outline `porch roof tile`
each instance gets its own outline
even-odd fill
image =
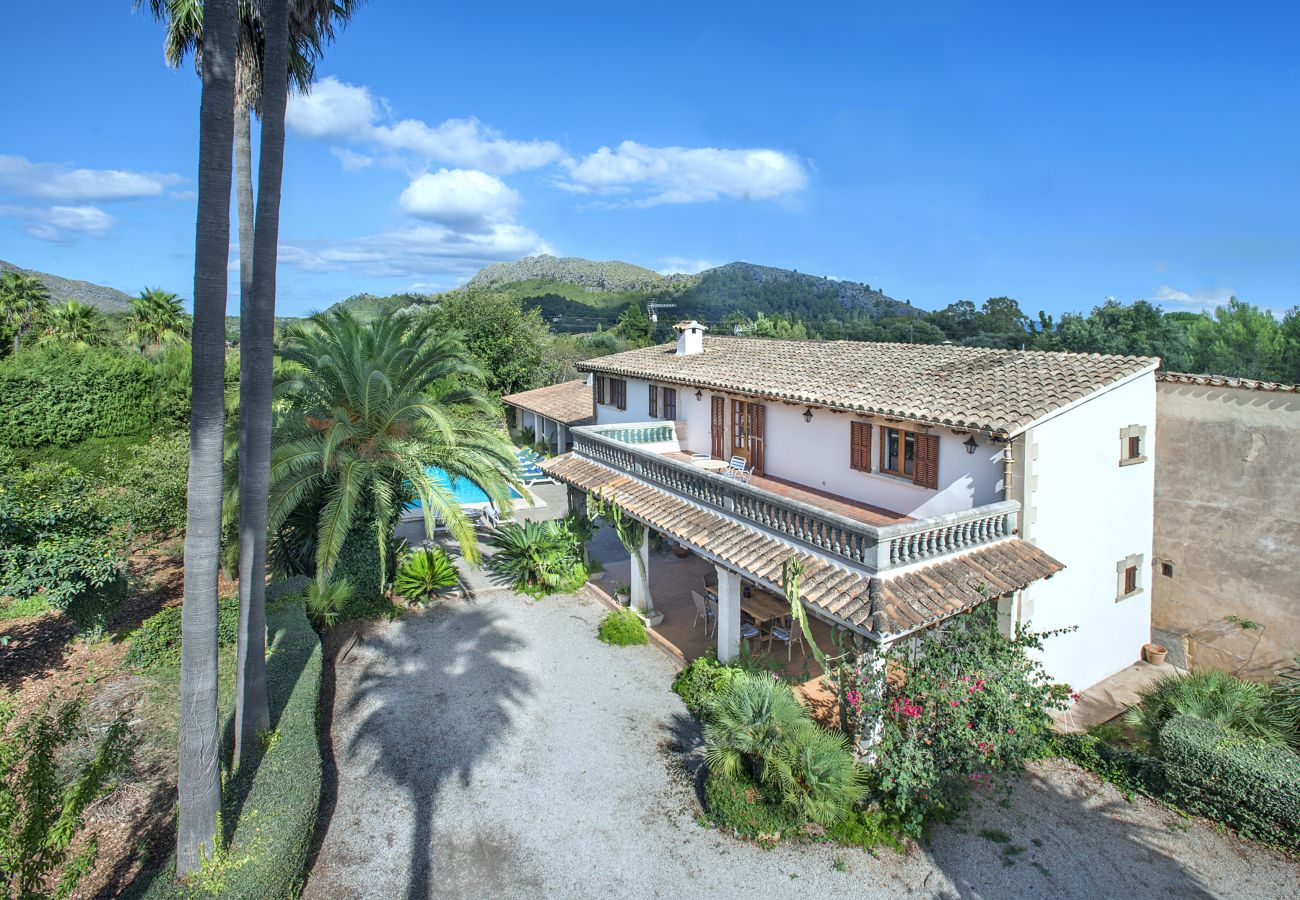
[[[591,389],[585,379],[576,379],[556,384],[503,396],[503,402],[540,415],[568,426],[580,426],[594,423]]]
[[[794,553],[805,565],[800,594],[804,602],[880,641],[908,634],[1060,571],[1064,565],[1029,543],[1016,539],[1001,541],[898,575],[874,577],[796,548],[756,528],[702,508],[657,487],[570,453],[545,461],[541,467],[555,479],[590,493],[599,493],[651,527],[779,589],[780,563]]]

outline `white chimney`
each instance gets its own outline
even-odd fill
[[[674,327],[678,333],[676,355],[680,356],[700,354],[703,350],[703,333],[708,329],[696,320],[678,322]]]

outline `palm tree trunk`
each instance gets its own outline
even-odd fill
[[[240,574],[239,583],[240,603],[236,697],[236,766],[269,725],[265,673],[265,574],[272,411],[271,393],[279,213],[288,86],[288,0],[265,0],[263,8],[265,35],[257,206],[252,245],[252,292],[241,299],[240,455]]]
[[[178,756],[177,874],[183,876],[195,871],[216,846],[221,797],[217,695],[217,582],[220,554],[223,442],[223,389],[233,129],[237,3],[233,0],[206,0],[203,5],[202,83],[195,256],[194,319],[192,338],[192,401],[186,535],[185,539]]]

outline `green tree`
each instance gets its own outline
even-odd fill
[[[637,302],[631,302],[619,318],[618,329],[622,337],[635,347],[648,346],[651,342],[651,324],[645,312]]]
[[[132,311],[128,319],[127,338],[133,341],[142,349],[155,349],[171,344],[180,343],[189,337],[190,322],[184,313],[181,300],[177,295],[159,288],[145,288],[139,296],[131,299]],[[222,334],[224,350],[224,324]]]
[[[435,324],[435,332],[458,333],[470,358],[483,373],[484,384],[489,392],[498,395],[530,389],[544,383],[546,354],[551,342],[550,330],[537,308],[525,309],[517,298],[487,292],[466,291],[445,294],[434,308],[413,314],[418,318],[426,318]]]
[[[1283,359],[1286,341],[1278,322],[1271,313],[1233,297],[1226,306],[1217,307],[1212,314],[1200,317],[1193,325],[1190,331],[1192,361],[1197,371],[1256,379],[1275,380],[1286,377]]]
[[[49,311],[42,337],[42,341],[70,344],[82,348],[105,343],[105,330],[102,314],[95,307],[72,300],[68,300],[64,303],[54,307]]]
[[[45,316],[51,298],[43,282],[36,278],[13,271],[5,271],[0,276],[0,318],[12,339],[12,352],[17,354],[21,339]]]
[[[1280,376],[1285,383],[1300,384],[1300,306],[1293,306],[1283,317],[1280,327],[1283,343]]]

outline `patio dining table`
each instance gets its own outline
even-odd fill
[[[749,616],[754,623],[761,628],[774,621],[790,614],[790,608],[788,603],[766,591],[750,586],[748,598],[743,590],[740,603],[742,611]]]
[[[727,461],[711,458],[701,458],[693,460],[693,465],[706,470],[718,472],[728,469],[730,465]]]

